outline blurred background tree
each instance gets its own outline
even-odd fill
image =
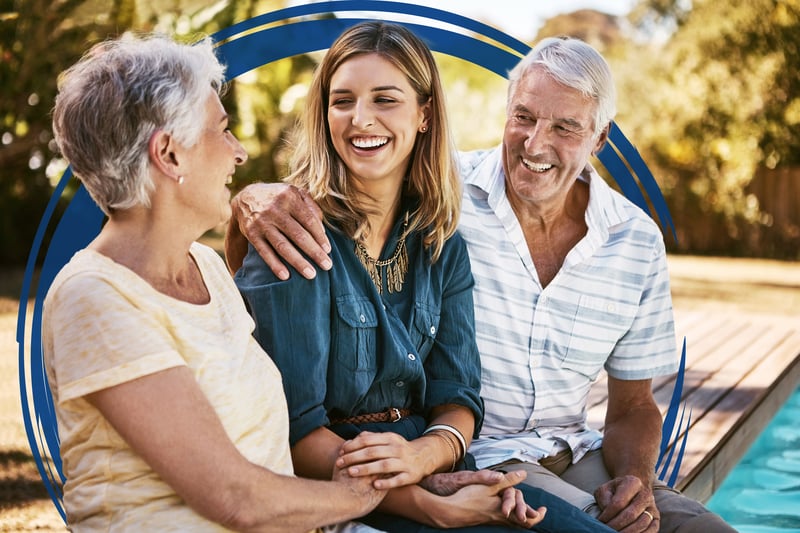
[[[611,62],[619,90],[618,124],[641,152],[665,193],[676,227],[678,239],[667,243],[672,252],[800,259],[800,0],[753,0],[744,4],[729,0],[640,0],[627,17],[616,17],[588,9],[548,19],[537,36],[568,34],[581,37],[600,49]],[[129,29],[160,31],[190,41],[253,16],[285,7],[289,3],[276,0],[15,0],[0,0],[0,257],[0,265],[20,266],[26,261],[39,220],[65,165],[54,149],[49,116],[56,90],[56,75],[79,58],[91,44]],[[253,180],[275,181],[285,174],[287,147],[284,140],[302,106],[312,70],[322,53],[313,53],[273,62],[236,78],[225,98],[225,105],[237,119],[234,128],[251,157],[235,176],[234,190]],[[460,59],[438,53],[457,145],[463,149],[488,147],[500,141],[504,116],[506,80]]]
[[[754,0],[747,2],[700,0],[650,0],[639,3],[626,21],[631,27],[625,46],[614,46],[611,58],[618,79],[620,110],[618,121],[628,137],[635,141],[665,192],[674,218],[679,221],[674,249],[696,253],[800,259],[800,49],[800,2],[796,0]]]

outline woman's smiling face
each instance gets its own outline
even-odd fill
[[[354,185],[363,186],[378,180],[395,180],[399,183],[405,177],[417,135],[427,123],[426,114],[427,104],[418,104],[418,96],[403,73],[378,53],[357,55],[341,64],[331,77],[327,118],[333,145],[337,153],[347,168],[349,178],[355,181]]]

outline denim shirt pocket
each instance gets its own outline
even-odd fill
[[[637,311],[637,306],[600,296],[581,295],[572,328],[567,352],[562,362],[562,368],[570,369],[594,380],[597,376],[618,342],[631,327]]]
[[[376,366],[376,349],[378,320],[374,304],[369,299],[351,296],[339,296],[336,301],[336,306],[338,318],[333,341],[337,356],[337,361],[350,371],[374,371]]]
[[[440,314],[438,310],[434,310],[422,303],[416,302],[414,310],[412,340],[417,349],[418,355],[424,359],[430,351],[432,347],[437,334],[440,320]]]

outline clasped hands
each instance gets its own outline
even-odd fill
[[[534,509],[525,503],[523,493],[513,487],[526,478],[525,472],[519,471],[506,474],[488,470],[445,473],[431,473],[435,468],[431,463],[430,444],[438,440],[422,438],[410,441],[395,433],[380,433],[362,432],[355,438],[344,443],[335,464],[337,469],[341,469],[354,478],[376,476],[372,484],[376,489],[385,490],[413,485],[423,488],[442,504],[436,518],[442,527],[461,527],[486,523],[494,523],[529,528],[538,523],[544,518],[545,508]]]

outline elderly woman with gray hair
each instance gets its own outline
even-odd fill
[[[228,219],[231,176],[248,156],[228,127],[228,117],[220,100],[224,70],[207,39],[191,47],[160,37],[137,38],[129,35],[98,45],[60,77],[53,121],[56,141],[75,172],[108,219],[100,234],[65,266],[53,282],[45,302],[43,330],[44,354],[57,417],[64,471],[64,504],[72,531],[215,531],[220,530],[305,531],[365,514],[378,504],[385,493],[372,487],[373,478],[352,478],[337,469],[331,482],[294,478],[288,441],[288,415],[279,372],[251,335],[254,325],[223,262],[215,251],[195,242],[203,233]]]

